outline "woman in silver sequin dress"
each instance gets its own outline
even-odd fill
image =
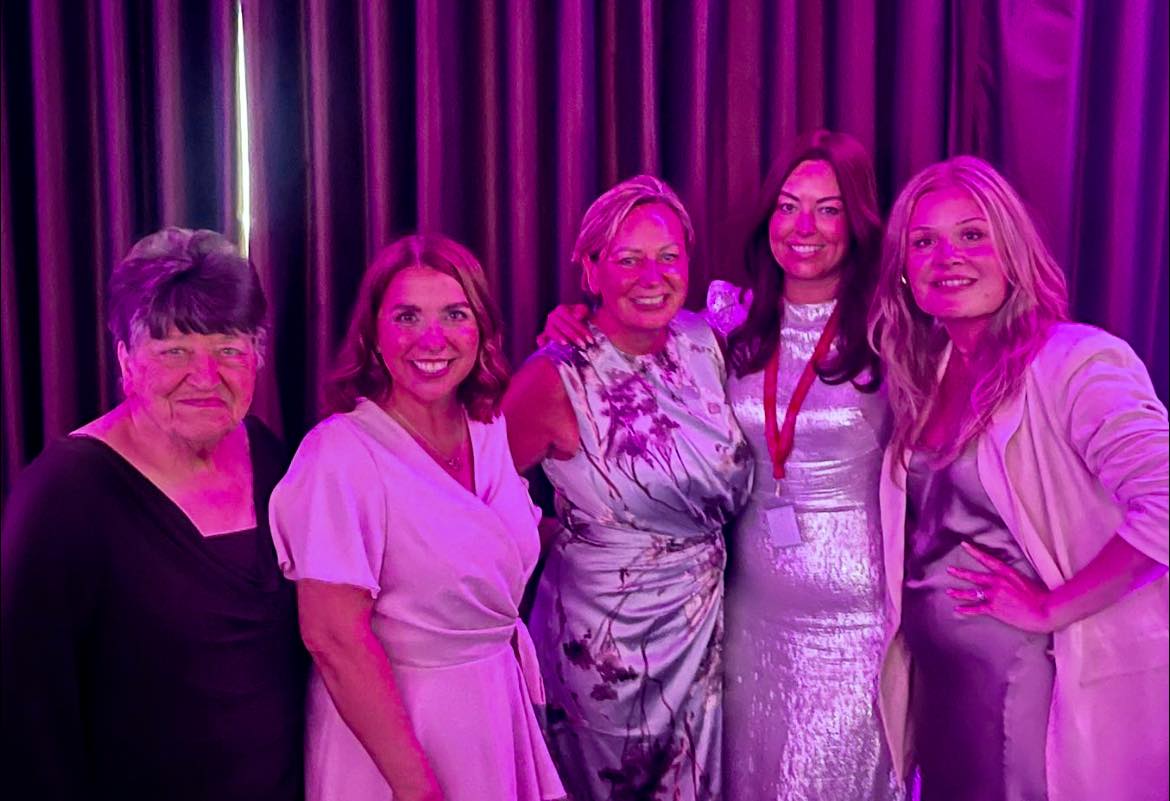
[[[758,221],[745,251],[754,289],[745,293],[723,282],[713,282],[708,295],[709,320],[728,335],[729,399],[753,450],[756,466],[753,494],[730,539],[725,631],[724,784],[726,801],[886,801],[901,797],[881,731],[876,699],[885,620],[878,482],[888,417],[877,360],[865,341],[866,310],[876,276],[880,232],[873,169],[863,146],[846,135],[819,130],[794,142],[791,152],[777,161],[764,185]],[[765,435],[765,368],[777,350],[776,425],[783,423],[797,382],[836,308],[840,328],[797,414],[791,453],[783,460],[784,478],[775,478],[774,453]]]
[[[747,252],[753,288],[745,291],[719,280],[711,284],[706,318],[729,339],[728,396],[755,456],[755,490],[730,539],[726,605],[723,790],[724,801],[890,801],[902,797],[882,735],[876,699],[885,620],[877,487],[888,416],[877,360],[864,339],[867,309],[876,276],[880,229],[872,164],[863,147],[849,136],[821,130],[799,138],[773,168],[761,194],[763,201]],[[764,368],[778,348],[776,415],[782,421],[799,377],[837,306],[840,325],[831,350],[799,411],[784,480],[776,482],[765,434]],[[588,336],[578,320],[584,310],[562,307],[551,314],[546,334],[557,340],[582,341]]]

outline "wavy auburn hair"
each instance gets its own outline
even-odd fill
[[[333,370],[324,388],[326,414],[352,411],[359,397],[366,397],[376,402],[383,402],[391,390],[391,379],[376,351],[378,313],[387,289],[396,275],[410,267],[426,267],[449,276],[459,283],[467,297],[479,330],[479,346],[474,368],[457,389],[457,397],[472,418],[481,422],[489,422],[496,416],[509,374],[501,343],[502,320],[499,310],[491,296],[482,266],[468,249],[446,236],[435,234],[413,234],[395,241],[376,255],[363,276],[353,312]]]
[[[949,340],[944,329],[917,306],[909,285],[903,282],[908,255],[910,218],[920,198],[933,191],[957,187],[967,191],[986,217],[997,255],[1008,282],[1007,299],[994,315],[978,353],[990,367],[972,390],[974,414],[964,425],[950,453],[957,453],[986,427],[995,411],[1020,389],[1027,366],[1044,343],[1051,324],[1068,318],[1067,280],[1040,237],[1019,195],[989,163],[972,156],[960,156],[929,166],[910,179],[897,198],[889,216],[877,289],[870,315],[869,339],[885,361],[894,423],[892,446],[903,459],[925,422],[939,381],[939,366]]]
[[[740,377],[763,370],[778,345],[778,333],[782,325],[784,272],[772,253],[769,229],[779,193],[791,173],[803,162],[822,161],[831,165],[839,185],[850,239],[841,264],[841,279],[837,293],[840,323],[836,356],[815,367],[822,381],[834,385],[850,381],[862,392],[875,392],[881,383],[881,365],[866,338],[866,320],[876,278],[881,239],[881,219],[877,200],[875,175],[871,158],[863,146],[848,134],[818,129],[797,137],[773,164],[761,188],[751,228],[742,254],[754,295],[745,321],[727,337],[731,366]],[[868,371],[868,380],[858,381],[862,373]]]

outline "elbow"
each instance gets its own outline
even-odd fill
[[[315,663],[323,672],[336,673],[355,660],[366,650],[368,641],[373,637],[368,615],[360,619],[348,620],[340,624],[334,621],[317,620],[302,614],[300,618],[300,628],[301,640]]]

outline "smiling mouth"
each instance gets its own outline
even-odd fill
[[[417,370],[427,375],[439,375],[445,372],[453,363],[454,359],[429,359],[421,360],[409,360],[409,363]]]
[[[947,278],[930,282],[933,287],[945,289],[955,289],[967,287],[975,283],[975,279],[971,278]]]
[[[663,308],[666,304],[667,294],[659,294],[659,295],[640,297],[631,297],[630,300],[632,304],[641,309],[654,310]]]
[[[200,408],[222,408],[227,406],[226,402],[219,398],[211,397],[213,398],[188,398],[180,399],[178,402],[185,405]]]
[[[812,256],[826,246],[819,244],[804,244],[788,243],[787,246],[791,251],[801,256]]]

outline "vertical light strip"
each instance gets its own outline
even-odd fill
[[[237,126],[237,183],[238,191],[236,212],[239,226],[239,246],[244,256],[248,257],[251,231],[251,176],[246,69],[242,4],[242,0],[235,2],[236,20],[236,86],[235,99]]]

